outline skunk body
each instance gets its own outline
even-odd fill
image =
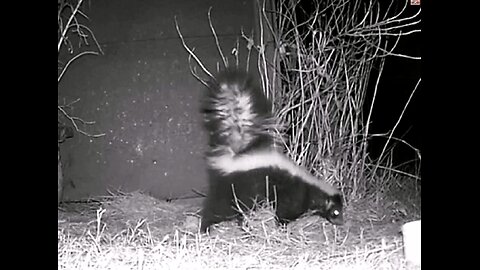
[[[259,87],[254,84],[247,74],[236,71],[226,71],[218,75],[215,81],[211,81],[208,86],[208,92],[203,103],[203,111],[205,118],[205,126],[209,134],[209,149],[207,153],[207,160],[209,180],[209,188],[201,214],[202,218],[200,231],[205,232],[213,224],[232,219],[241,217],[236,209],[236,205],[240,205],[244,210],[253,208],[256,201],[275,200],[274,204],[278,221],[284,223],[295,219],[309,210],[327,219],[334,224],[343,224],[342,205],[342,199],[339,191],[325,182],[314,177],[302,167],[298,165],[274,148],[274,137],[268,129],[272,124],[271,109],[271,104]]]

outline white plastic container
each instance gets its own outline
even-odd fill
[[[416,221],[408,222],[402,226],[402,230],[404,246],[404,251],[405,259],[412,264],[420,266],[421,264],[421,219]]]

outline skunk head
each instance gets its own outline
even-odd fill
[[[343,206],[342,199],[339,193],[338,194],[330,195],[325,198],[325,196],[310,196],[311,201],[310,202],[310,209],[314,211],[314,214],[317,214],[325,218],[333,224],[338,225],[344,225],[343,214]]]
[[[344,224],[343,215],[343,206],[342,199],[340,195],[341,194],[336,194],[332,196],[330,196],[327,200],[327,211],[326,218],[332,223],[336,225],[342,225]]]

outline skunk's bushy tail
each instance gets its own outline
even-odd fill
[[[209,134],[209,155],[226,155],[224,154],[237,155],[246,152],[251,149],[258,149],[272,147],[274,138],[270,129],[273,123],[271,112],[272,107],[271,103],[266,97],[260,87],[254,84],[254,82],[248,74],[237,70],[228,70],[218,74],[215,79],[209,82],[207,94],[202,107],[204,117],[205,126]]]
[[[252,209],[254,199],[276,198],[276,215],[279,221],[286,222],[297,218],[304,213],[310,210],[326,218],[334,224],[343,224],[343,206],[340,192],[322,179],[318,179],[313,176],[304,168],[299,166],[274,147],[277,132],[271,130],[277,127],[271,113],[272,105],[261,90],[248,75],[242,72],[230,70],[219,74],[215,79],[208,84],[208,90],[203,105],[206,129],[209,133],[209,149],[207,153],[207,163],[209,178],[209,190],[201,213],[202,217],[200,230],[205,233],[211,225],[240,216],[234,208],[238,205],[233,202],[238,199],[246,209]]]

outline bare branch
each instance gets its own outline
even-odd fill
[[[178,34],[182,42],[183,47],[185,48],[190,55],[190,56],[194,58],[197,63],[202,69],[210,78],[215,79],[213,75],[207,70],[203,64],[199,59],[193,52],[186,44],[182,34],[181,34],[177,21],[176,16],[174,16],[175,26]]]
[[[192,55],[189,55],[188,60],[189,64],[189,68],[192,75],[205,86],[208,87],[208,85],[207,81],[201,78],[200,77],[197,73],[194,66],[191,63]],[[195,49],[192,49],[192,53],[194,50]]]
[[[228,67],[228,59],[224,56],[221,48],[219,42],[218,37],[213,26],[213,24],[211,18],[211,13],[212,7],[210,7],[208,11],[208,19],[210,28],[214,37],[217,48],[225,67]]]
[[[93,51],[84,51],[86,52],[82,52],[76,55],[68,61],[66,65],[63,67],[61,72],[58,76],[58,78],[57,82],[61,82],[60,81],[67,69],[70,64],[74,61],[82,56],[89,54],[97,55],[100,53]]]
[[[63,106],[57,106],[58,110],[68,119],[69,119],[72,124],[77,132],[78,132],[89,137],[98,138],[106,135],[105,133],[95,134],[91,134],[84,131],[80,129],[79,128],[76,122],[77,121],[78,121],[84,124],[91,125],[96,123],[93,121],[85,121],[82,119],[78,117],[74,117],[69,115],[64,109]]]
[[[391,132],[386,142],[378,159],[379,161],[377,164],[377,165],[374,170],[375,171],[378,167],[380,165],[379,163],[382,158],[383,154],[384,154],[387,147],[395,131],[403,117],[404,114],[416,90],[420,84],[421,82],[421,77],[417,82],[417,83],[414,89],[410,95],[405,106],[404,107]]]
[[[71,4],[64,1],[59,1],[58,12],[57,16],[58,22],[58,38],[57,51],[59,58],[62,46],[66,46],[67,51],[70,56],[67,56],[68,60],[64,66],[62,61],[58,60],[58,73],[57,82],[59,83],[72,63],[82,56],[90,54],[94,55],[103,54],[103,52],[95,36],[90,28],[80,22],[79,18],[88,19],[87,15],[80,10],[83,0],[78,0],[75,7]],[[81,99],[78,99],[66,105],[62,106],[58,105],[57,108],[72,124],[76,131],[89,137],[97,138],[105,135],[104,133],[98,134],[91,134],[84,131],[78,127],[77,122],[87,125],[95,124],[95,121],[86,121],[78,117],[70,115],[64,108],[70,107]],[[75,52],[71,39],[71,37],[78,38],[79,48],[83,45],[90,46],[89,38],[93,39],[94,42],[98,51],[88,50],[74,54]],[[69,19],[64,23],[66,18]]]
[[[58,52],[60,51],[61,45],[63,41],[66,36],[66,32],[67,32],[73,19],[75,19],[75,15],[76,15],[83,1],[84,0],[78,0],[78,2],[75,8],[72,12],[72,14],[67,22],[65,27],[64,28],[59,41],[58,44]]]

